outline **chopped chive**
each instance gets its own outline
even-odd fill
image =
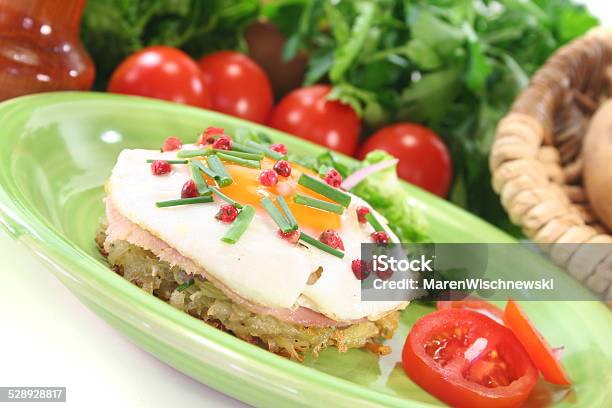
[[[222,153],[217,153],[217,156],[222,159],[227,161],[247,167],[256,168],[258,169],[261,168],[260,162],[256,160],[250,160],[231,155],[226,154]]]
[[[232,142],[232,151],[236,151],[241,152],[255,154],[263,154],[263,152],[259,149],[253,148],[240,143],[234,142]]]
[[[340,205],[312,197],[299,194],[294,195],[294,203],[304,205],[314,208],[339,214],[343,214],[344,208]]]
[[[374,215],[370,212],[365,215],[366,219],[374,229],[376,231],[385,231],[383,226],[382,225]]]
[[[219,180],[219,176],[209,168],[200,161],[198,160],[191,160],[191,162],[207,175],[209,177],[215,180]]]
[[[251,140],[246,141],[247,145],[247,146],[257,150],[269,157],[275,160],[280,160],[284,158],[285,157],[283,154],[270,149],[266,146],[255,142]]]
[[[147,159],[146,162],[148,163],[152,163],[158,160],[162,160],[167,162],[170,164],[187,164],[188,162],[188,160],[175,160],[157,159]]]
[[[351,196],[340,190],[330,186],[322,180],[315,178],[303,172],[297,183],[330,199],[335,202],[345,207],[348,207],[351,201]]]
[[[250,224],[254,216],[255,211],[251,205],[245,205],[242,209],[225,234],[221,239],[224,242],[231,244],[233,244],[237,242],[246,230]]]
[[[232,205],[238,209],[242,209],[242,205],[232,199],[226,195],[221,192],[220,190],[215,187],[209,187],[209,189],[213,191],[218,197]]]
[[[252,153],[232,150],[214,149],[212,150],[216,153],[222,153],[224,154],[242,158],[244,159],[261,161],[264,157],[264,153]]]
[[[284,214],[287,219],[293,230],[296,230],[298,227],[297,221],[293,215],[286,202],[283,196],[276,196],[276,200],[279,204]]]
[[[198,166],[192,160],[189,165],[192,179],[196,185],[198,193],[201,195],[205,194],[208,190],[208,186],[202,175]]]
[[[344,252],[343,252],[323,243],[316,239],[302,232],[300,235],[299,240],[318,248],[335,256],[342,259],[344,256]]]
[[[188,158],[200,156],[208,156],[212,154],[212,149],[198,149],[194,150],[182,150],[177,153],[177,157],[182,158]]]
[[[213,201],[212,195],[208,194],[203,196],[197,197],[186,198],[156,202],[156,206],[159,208],[171,207],[176,206],[193,204],[202,203],[208,203]]]
[[[277,208],[270,198],[266,197],[261,200],[261,202],[264,208],[268,213],[277,225],[281,231],[285,233],[293,230],[292,226],[288,222]]]
[[[178,292],[182,292],[194,284],[194,279],[191,279],[187,281],[180,285],[176,288]]]
[[[233,181],[220,159],[216,155],[212,155],[207,157],[208,164],[210,168],[218,177],[218,179],[216,178],[219,187],[225,187],[231,185]]]

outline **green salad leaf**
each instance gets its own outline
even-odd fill
[[[349,36],[346,31],[336,29],[334,33],[336,36],[341,38],[345,41],[337,47],[335,53],[329,74],[332,81],[337,81],[341,80],[346,72],[354,62],[363,48],[369,36],[371,35],[370,30],[376,11],[376,2],[359,2],[357,9],[357,14]]]
[[[511,225],[491,187],[487,158],[497,124],[531,76],[558,47],[584,33],[599,22],[584,7],[569,0],[495,0],[481,1],[425,0],[281,0],[268,3],[262,10],[263,15],[282,28],[285,34],[299,38],[292,46],[291,55],[303,48],[310,56],[304,84],[328,80],[334,87],[328,98],[339,100],[352,106],[365,122],[367,135],[387,124],[401,121],[418,122],[430,127],[443,138],[451,151],[455,178],[450,197],[455,203],[508,230]]]
[[[428,224],[423,214],[402,185],[397,175],[397,168],[393,166],[370,175],[350,191],[368,202],[387,219],[391,228],[398,236],[402,242],[426,242],[430,241],[428,233]],[[391,155],[381,150],[377,150],[369,153],[361,163],[362,167],[393,159]]]

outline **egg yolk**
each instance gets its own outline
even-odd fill
[[[250,168],[224,161],[226,167],[233,180],[232,185],[222,188],[222,192],[234,200],[242,204],[248,204],[263,210],[261,203],[262,198],[267,197],[273,200],[275,196],[279,195],[284,197],[290,209],[301,228],[307,227],[309,229],[320,231],[328,229],[338,229],[340,225],[340,216],[334,213],[298,204],[293,201],[293,196],[298,193],[327,201],[331,201],[319,194],[298,184],[298,179],[302,173],[316,175],[315,173],[295,163],[291,163],[291,173],[289,177],[278,176],[278,184],[269,187],[262,185],[258,179],[260,172],[272,168],[276,162],[266,157],[261,162],[261,169]],[[206,181],[213,184],[211,179]]]

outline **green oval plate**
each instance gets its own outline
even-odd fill
[[[216,113],[150,99],[91,93],[50,93],[20,98],[0,104],[0,224],[48,264],[55,275],[85,304],[144,349],[190,376],[238,399],[256,405],[322,406],[333,402],[333,406],[439,406],[440,402],[419,388],[405,376],[399,363],[401,346],[410,326],[431,308],[415,304],[409,306],[402,315],[400,328],[391,343],[394,353],[381,359],[360,349],[341,354],[333,349],[326,349],[318,359],[299,364],[274,355],[206,325],[140,290],[109,270],[95,248],[93,237],[102,210],[103,185],[121,149],[141,147],[157,148],[168,135],[178,135],[189,141],[208,125],[222,126],[231,131],[238,126],[256,126]],[[572,389],[554,389],[541,383],[528,401],[528,406],[542,406],[552,403],[562,406],[604,406],[610,395],[612,358],[612,315],[602,304],[595,302],[530,302],[525,304],[526,310],[553,345],[565,344],[566,352],[563,360],[574,382]],[[406,185],[407,189],[422,206],[431,224],[433,239],[442,242],[514,242],[507,235],[464,211],[419,189]],[[316,155],[322,148],[263,127],[277,141],[282,141],[295,151]],[[570,278],[559,276],[568,285],[575,285]],[[5,267],[4,273],[16,273]]]

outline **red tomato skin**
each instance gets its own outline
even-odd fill
[[[537,382],[537,372],[526,353],[510,331],[487,317],[471,310],[453,308],[436,311],[419,319],[412,328],[405,342],[402,353],[402,365],[407,375],[417,384],[444,402],[454,407],[467,408],[506,408],[519,407],[529,395]],[[475,322],[483,326],[483,335],[488,335],[497,339],[504,339],[514,346],[514,351],[519,353],[515,362],[525,373],[506,387],[490,388],[469,381],[457,375],[453,370],[459,370],[461,365],[453,362],[444,367],[432,368],[432,364],[437,364],[424,352],[423,341],[429,331],[434,329],[438,321],[467,321]]]
[[[444,143],[433,131],[421,125],[412,123],[398,123],[380,129],[365,141],[359,151],[358,157],[362,160],[369,151],[380,149],[384,150],[398,158],[398,173],[401,178],[441,197],[446,197],[449,189],[452,177],[452,164],[450,155]]]
[[[267,120],[273,105],[273,91],[269,80],[266,74],[260,66],[247,56],[237,52],[229,51],[219,51],[203,57],[197,61],[203,74],[205,82],[211,94],[211,109],[220,112],[262,124]]]
[[[358,139],[361,128],[361,122],[355,111],[351,107],[340,102],[326,99],[327,94],[331,91],[331,87],[327,85],[315,85],[294,90],[283,98],[272,112],[268,125],[272,127],[348,155],[353,155],[356,149]]]
[[[571,385],[571,381],[567,373],[561,363],[555,358],[551,347],[531,322],[520,306],[514,300],[510,299],[507,304],[504,313],[504,322],[507,327],[511,329],[528,353],[536,367],[540,370],[545,380],[551,383],[564,386]]]
[[[108,92],[150,97],[205,108],[210,108],[209,92],[206,88],[202,74],[198,66],[192,58],[180,50],[172,47],[162,46],[153,46],[141,50],[127,57],[114,71],[108,85]]]

